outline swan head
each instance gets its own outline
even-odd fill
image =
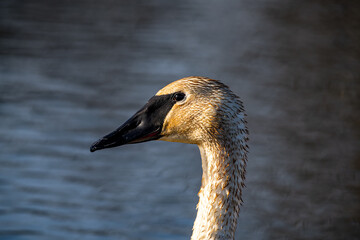
[[[114,147],[126,144],[138,143],[153,140],[162,140],[166,141],[188,143],[201,145],[202,143],[219,139],[227,135],[232,135],[231,124],[236,124],[236,128],[242,127],[246,122],[233,120],[243,120],[244,116],[242,104],[238,97],[225,85],[219,81],[201,77],[187,77],[171,83],[162,89],[153,97],[148,101],[146,105],[116,130],[100,139],[92,145],[90,149],[92,152],[101,149]]]

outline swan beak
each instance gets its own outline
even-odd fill
[[[119,128],[100,139],[93,144],[90,149],[91,152],[98,150],[120,146],[125,144],[138,143],[158,139],[161,129],[156,127],[149,126],[145,127],[135,119],[131,118]]]
[[[97,141],[90,146],[90,151],[92,152],[103,149],[115,147],[127,144],[139,143],[158,139],[161,137],[161,133],[164,120],[167,114],[171,109],[175,102],[171,99],[173,99],[173,94],[155,96],[150,99],[146,105],[142,108],[133,116],[116,130],[108,134]]]

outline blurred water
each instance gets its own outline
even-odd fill
[[[298,2],[282,0],[262,1],[110,1],[19,1],[1,0],[0,8],[0,239],[189,239],[196,212],[197,192],[200,186],[201,172],[200,154],[195,146],[161,142],[152,142],[101,151],[91,154],[88,149],[91,143],[118,126],[136,111],[159,89],[171,81],[190,75],[201,75],[221,80],[230,86],[245,101],[251,135],[251,152],[248,166],[247,185],[243,198],[245,202],[240,215],[236,239],[360,239],[360,169],[359,158],[360,132],[360,81],[359,77],[360,5],[357,1],[304,1]]]

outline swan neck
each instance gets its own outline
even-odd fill
[[[246,158],[246,149],[240,150],[230,147],[234,144],[244,143],[237,140],[235,142],[230,139],[223,144],[219,142],[206,143],[199,146],[201,155],[203,172],[202,181],[202,185],[199,194],[198,213],[194,225],[192,239],[234,239],[238,215],[242,201],[241,196],[241,190],[244,185]]]

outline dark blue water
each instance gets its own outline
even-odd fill
[[[222,80],[242,98],[246,106],[251,137],[246,189],[243,197],[245,202],[240,215],[236,239],[359,239],[360,235],[360,109],[359,47],[360,37],[360,5],[355,1],[304,1],[298,2],[282,0],[264,1],[110,1],[19,1],[1,0],[0,5],[0,239],[97,239],[189,239],[196,213],[197,194],[201,179],[200,155],[196,146],[161,142],[151,142],[90,153],[89,148],[92,142],[119,126],[163,86],[174,80],[191,75],[200,75]]]

